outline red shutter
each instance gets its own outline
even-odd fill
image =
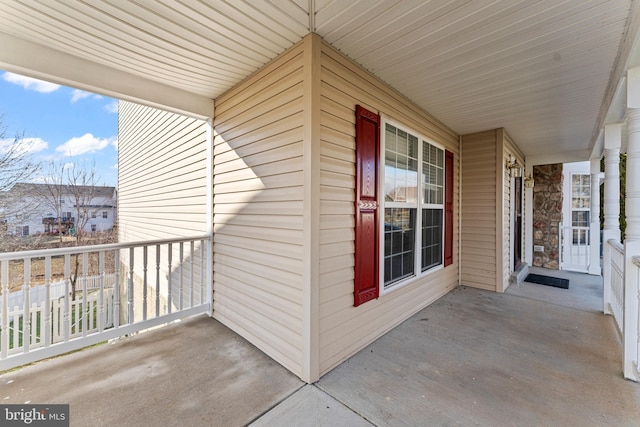
[[[454,156],[452,152],[446,150],[445,159],[445,221],[444,240],[444,265],[445,267],[453,263],[453,225],[454,217],[453,213],[454,197],[454,185],[453,162]]]
[[[354,307],[379,296],[379,234],[378,211],[378,181],[380,126],[380,117],[376,114],[369,111],[356,105],[356,181],[355,220],[355,266]]]

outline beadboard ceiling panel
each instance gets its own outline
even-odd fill
[[[620,62],[629,61],[622,46],[638,6],[635,0],[226,0],[106,0],[100,1],[0,0],[0,32],[11,36],[202,97],[215,98],[303,38],[310,30],[319,34],[323,39],[402,93],[461,135],[503,126],[527,156],[546,155],[563,152],[583,158],[593,147],[609,96],[617,82]]]

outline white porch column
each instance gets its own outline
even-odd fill
[[[624,248],[625,263],[624,284],[625,288],[624,309],[624,345],[623,352],[624,356],[623,367],[624,378],[636,381],[640,378],[638,367],[640,356],[640,336],[639,332],[640,316],[639,304],[640,300],[638,283],[640,278],[640,270],[633,262],[633,257],[640,254],[640,68],[628,70],[627,83],[627,138],[626,189],[625,193],[626,203],[626,224]]]
[[[619,215],[620,208],[619,171],[619,164],[621,141],[621,136],[622,124],[611,124],[605,126],[605,138],[604,142],[605,148],[604,152],[605,158],[604,206],[604,215],[603,242],[606,246],[607,241],[611,239],[620,240]],[[603,267],[603,313],[611,315],[610,304],[612,298],[611,283],[611,266],[610,262],[604,262]]]
[[[600,258],[600,193],[599,189],[600,181],[600,159],[592,159],[590,164],[591,184],[590,226],[590,238],[589,242],[590,248],[589,274],[596,275],[601,275]]]
[[[619,214],[620,210],[620,187],[619,168],[622,124],[605,125],[605,167],[604,200],[604,241],[612,239],[620,240]]]

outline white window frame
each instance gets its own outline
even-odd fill
[[[572,172],[570,176],[570,212],[569,225],[572,227],[589,227],[591,220],[591,197],[593,197],[593,190],[591,187],[591,179],[590,174],[581,172]],[[574,183],[573,181],[575,176],[580,176],[581,184],[580,185],[582,189],[582,177],[587,177],[587,184],[585,187],[589,187],[589,199],[586,207],[578,208],[573,208],[574,195],[573,197],[574,189]],[[589,212],[587,225],[581,226],[574,226],[573,215],[574,212]],[[578,231],[579,241],[583,235],[583,231],[585,236],[585,241],[577,244],[589,245],[590,243],[589,233],[585,230],[578,230],[574,230],[571,237],[571,244],[575,246],[575,231]]]
[[[379,171],[379,187],[378,192],[380,201],[379,206],[379,259],[379,290],[381,295],[394,291],[432,274],[444,268],[445,226],[444,222],[445,216],[446,169],[446,150],[444,146],[409,127],[381,115],[380,136]],[[418,187],[416,203],[385,202],[385,174],[386,128],[387,124],[414,136],[418,138],[418,164],[417,177]],[[386,207],[394,207],[412,209],[416,209],[414,249],[414,271],[412,275],[392,283],[385,287],[384,278],[385,222],[385,211]],[[443,151],[443,166],[442,187],[443,199],[441,205],[423,203],[422,171],[423,165],[423,141]],[[422,244],[422,210],[430,208],[441,209],[442,214],[441,255],[441,263],[422,272],[421,260]]]

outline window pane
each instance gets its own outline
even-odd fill
[[[423,162],[422,169],[422,178],[423,192],[422,190],[423,203],[430,204],[443,204],[444,182],[444,151],[423,140],[423,153],[422,158]]]
[[[394,126],[387,124],[385,130],[385,200],[394,202],[417,203],[417,182],[418,160],[417,158],[418,140],[416,137],[394,127]]]
[[[572,213],[572,226],[576,227],[580,227],[589,226],[589,216],[590,216],[588,211],[575,211],[573,212]]]
[[[421,244],[422,252],[422,272],[436,266],[442,264],[443,242],[443,209],[422,209],[422,240]]]
[[[588,209],[590,206],[590,195],[591,191],[590,184],[590,175],[586,174],[573,174],[572,177],[572,199],[571,203],[572,209]]]
[[[414,275],[415,243],[415,229],[416,209],[400,208],[385,208],[384,254],[384,281],[385,287],[404,278]]]

